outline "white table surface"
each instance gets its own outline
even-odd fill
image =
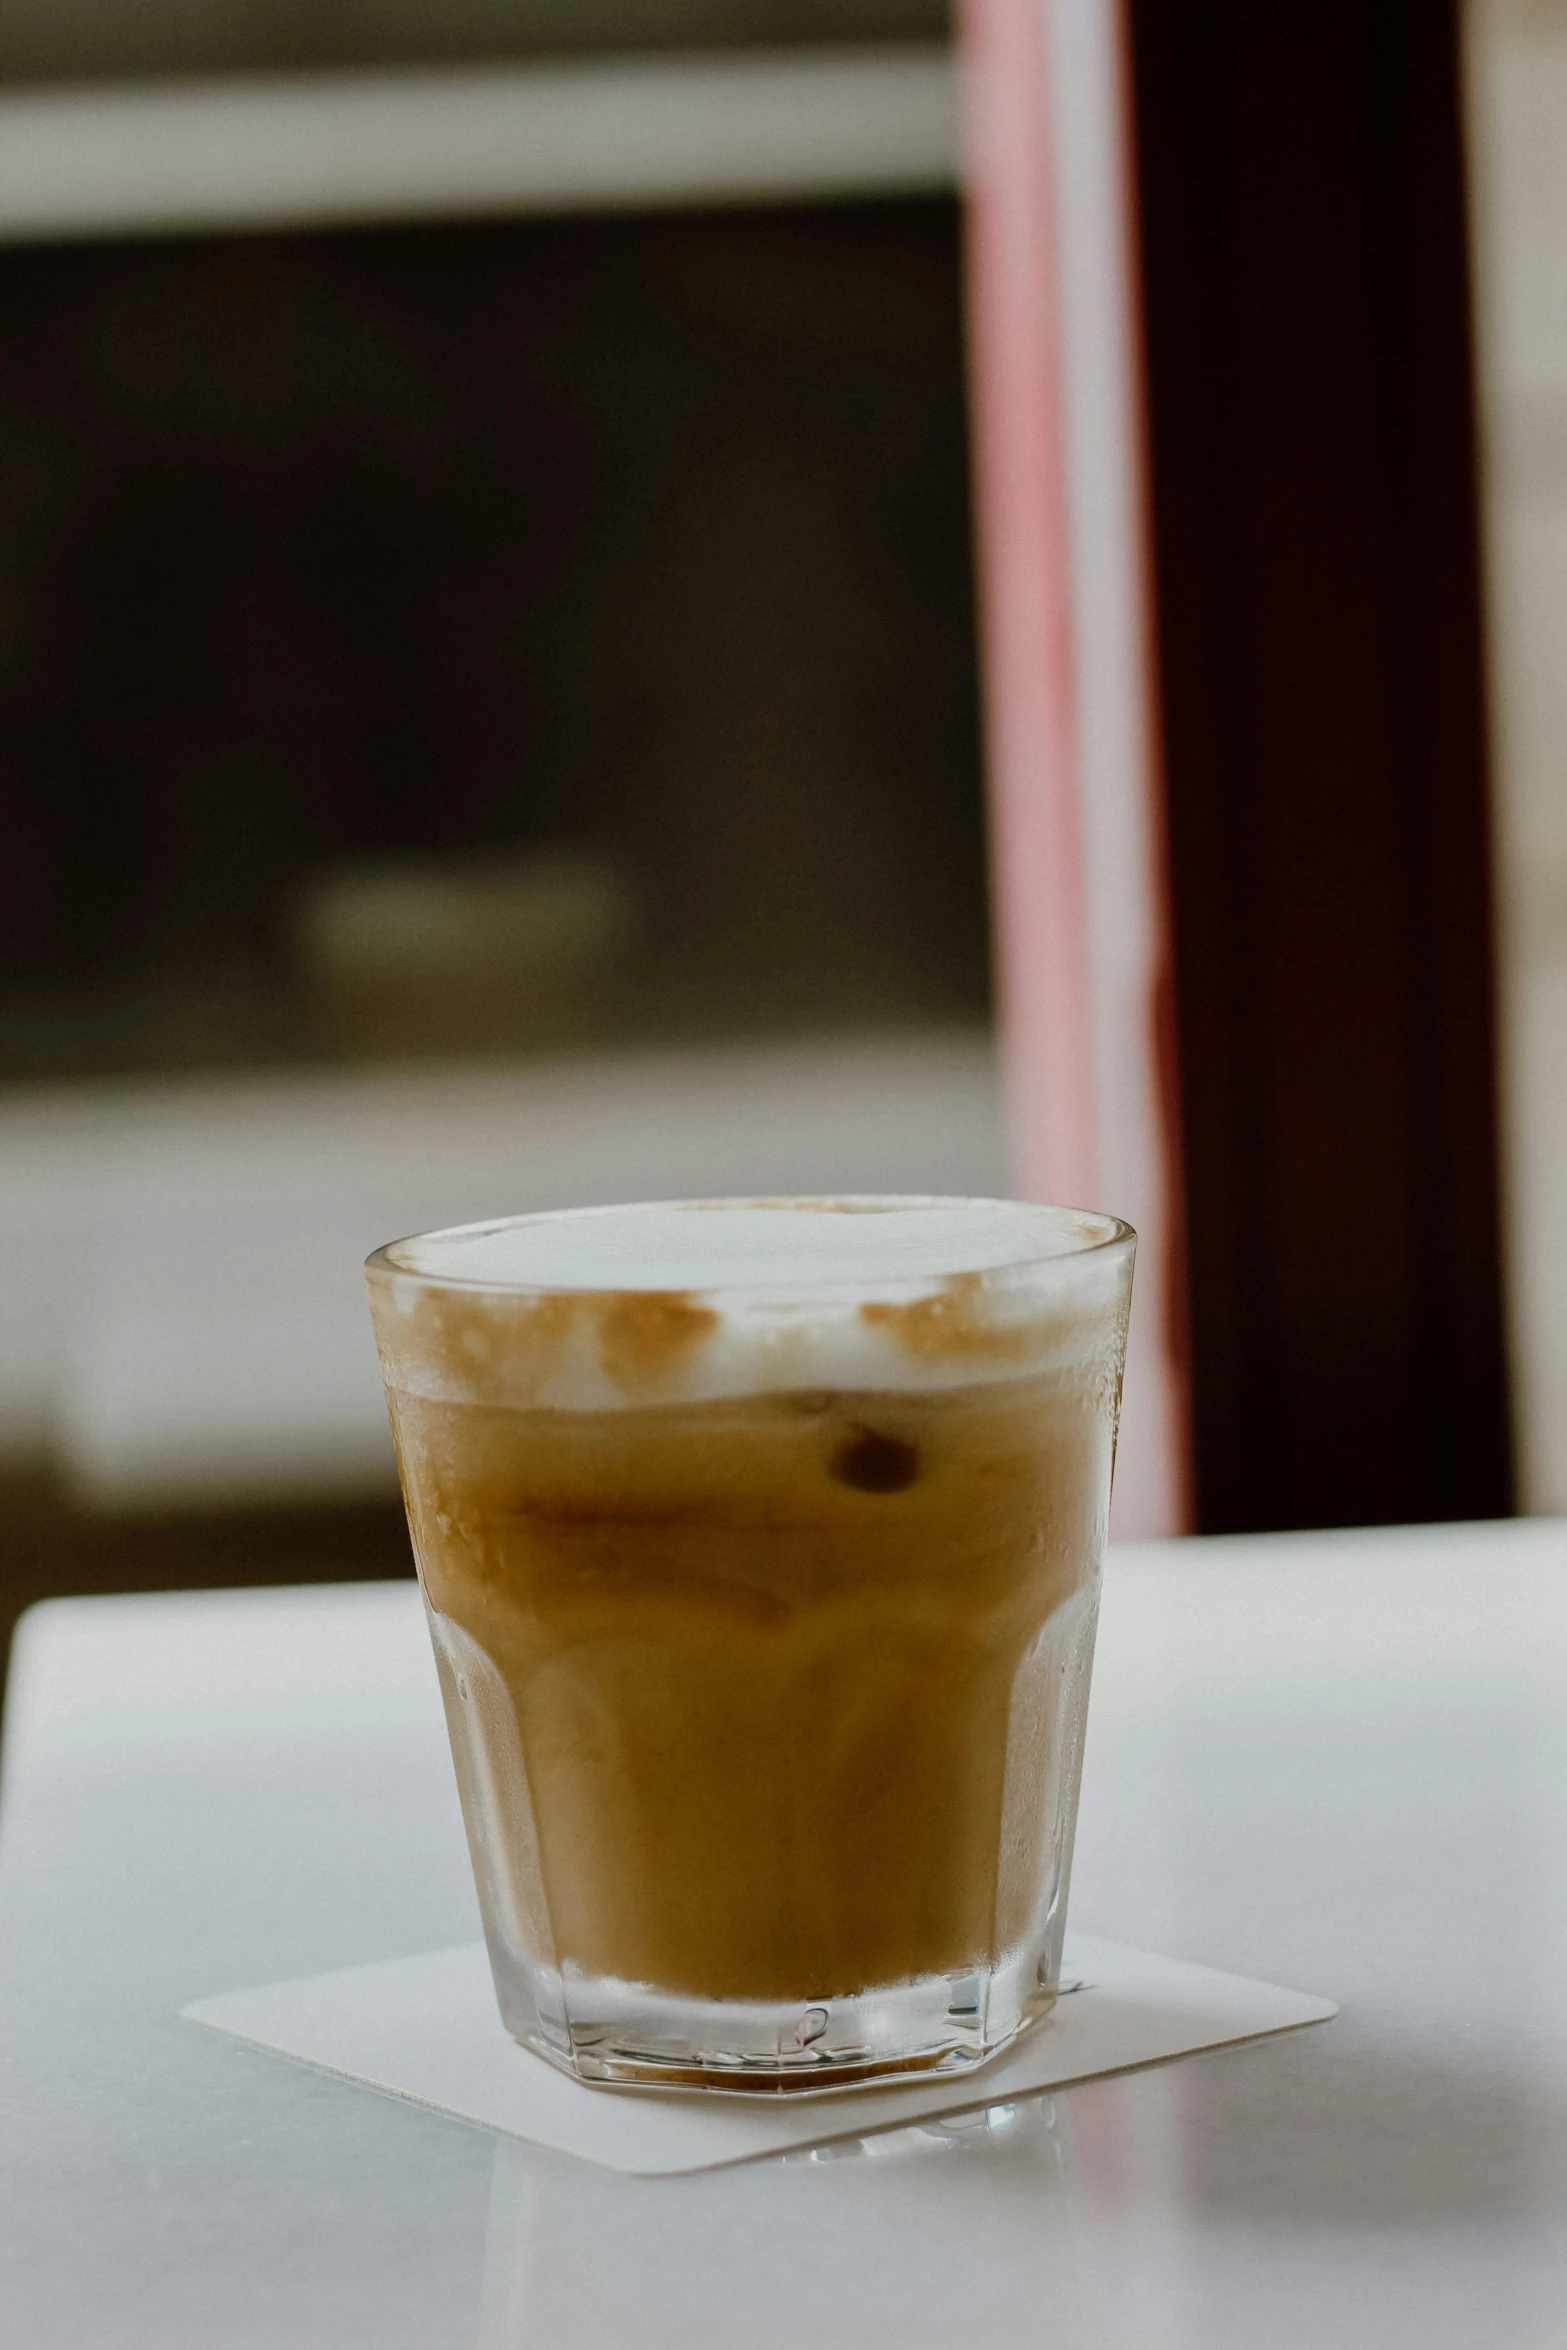
[[[1300,2034],[1022,2102],[1010,2110],[686,2180],[642,2181],[589,2170],[291,2066],[176,2021],[191,1996],[471,1938],[478,1929],[433,1676],[412,1586],[56,1603],[25,1620],[13,1665],[0,1822],[0,2339],[20,2350],[266,2345],[485,2350],[1076,2350],[1360,2350],[1558,2350],[1567,2335],[1567,1532],[1534,1525],[1145,1546],[1112,1557],[1095,1687],[1072,1919],[1078,1927],[1329,1995],[1342,2019]]]

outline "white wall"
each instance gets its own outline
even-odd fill
[[[1567,0],[1470,0],[1467,12],[1468,118],[1482,428],[1483,515],[1488,575],[1502,1024],[1504,1181],[1514,1395],[1522,1506],[1535,1512],[1567,1510]]]

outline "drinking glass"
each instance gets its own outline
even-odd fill
[[[500,2010],[515,2038],[585,2081],[749,2093],[814,2091],[974,2066],[1047,2014],[1057,1990],[1135,1240],[1109,1215],[1013,1202],[887,1197],[674,1203],[515,1217],[395,1242],[368,1260],[372,1310]]]

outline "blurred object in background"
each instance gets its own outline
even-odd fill
[[[287,1062],[327,1050],[315,978],[298,968],[296,910],[320,873],[577,854],[613,873],[642,909],[606,1019],[622,1041],[972,1019],[988,1015],[983,822],[977,734],[956,206],[923,198],[795,209],[0,248],[8,363],[0,389],[0,536],[10,649],[0,684],[0,751],[11,848],[0,876],[0,1074],[35,1078]]]
[[[617,984],[636,929],[636,894],[614,867],[589,855],[558,851],[522,857],[356,866],[300,883],[293,922],[298,964],[314,1025],[331,1053],[372,1060],[556,1050],[599,1043],[615,1029]]]
[[[12,854],[0,879],[1,1410],[8,1608],[44,1590],[407,1570],[358,1268],[392,1233],[518,1207],[727,1190],[1000,1190],[1006,1182],[991,1045],[956,188],[956,103],[943,11],[922,0],[603,0],[587,5],[127,8],[23,3],[0,19],[0,589],[0,781]]]
[[[471,217],[895,195],[949,188],[955,165],[953,74],[940,48],[911,45],[473,64],[418,71],[183,78],[146,85],[13,92],[0,103],[0,233],[48,238]]]
[[[1199,7],[1129,0],[1145,301],[1156,578],[1185,1161],[1198,1523],[1213,1531],[1494,1515],[1511,1506],[1508,1394],[1503,1340],[1486,739],[1459,48],[1453,0],[1207,0]]]
[[[1486,1516],[1511,1506],[1509,1403],[1502,1326],[1488,792],[1458,31],[1455,9],[1330,0],[1266,10],[1235,0],[1179,9],[1126,0],[970,0],[976,403],[999,964],[1018,1168],[1026,1188],[1119,1196],[1156,1239],[1128,1369],[1127,1444],[1154,1471],[1137,1522],[1168,1526],[1179,1491],[1187,1307],[1197,1523],[1216,1530]]]
[[[1170,1029],[1169,914],[1147,536],[1144,397],[1124,31],[1119,0],[966,0],[960,14],[966,66],[970,322],[996,944],[1015,1187],[1027,1198],[1111,1201],[1140,1234],[1111,1532],[1129,1538],[1186,1531],[1193,1522],[1177,1083]]]
[[[1532,1511],[1567,1511],[1567,0],[1469,0],[1466,12],[1471,191],[1477,280],[1477,342],[1485,435],[1484,489],[1498,852],[1497,888],[1505,1071],[1504,1124],[1513,1387],[1522,1504]]]
[[[949,26],[945,0],[502,0],[298,0],[8,0],[0,18],[0,79],[20,84],[81,81],[101,77],[209,74],[256,75],[319,69],[447,64],[451,61],[780,47],[943,39]]]

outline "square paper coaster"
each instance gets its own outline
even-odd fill
[[[348,2080],[614,2170],[646,2175],[691,2172],[888,2128],[1328,2019],[1338,2012],[1331,2002],[1089,1937],[1071,1937],[1062,1982],[1074,1985],[1043,2024],[981,2069],[905,2086],[753,2100],[674,2092],[619,2092],[580,2084],[514,2043],[499,2020],[484,1947],[478,1943],[203,1999],[184,2007],[183,2017]]]

